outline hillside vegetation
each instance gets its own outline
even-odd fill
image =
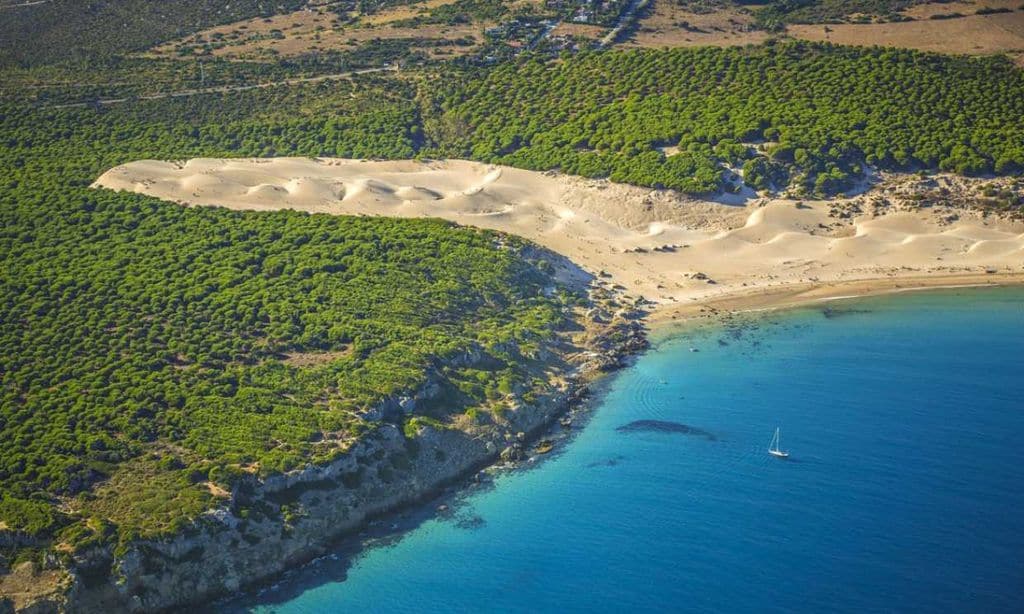
[[[752,12],[760,26],[770,29],[780,28],[787,23],[835,23],[848,20],[855,15],[858,21],[869,21],[873,18],[887,20],[897,20],[906,19],[899,12],[915,5],[931,2],[942,3],[946,0],[675,0],[679,6],[699,13],[710,12],[732,7],[742,7]]]
[[[745,48],[711,48],[585,53],[558,62],[520,61],[487,69],[443,67],[374,82],[396,94],[379,108],[359,93],[354,100],[339,98],[333,84],[188,97],[182,104],[148,102],[136,112],[115,105],[73,116],[93,139],[123,138],[139,124],[132,112],[171,130],[154,110],[159,108],[180,125],[203,127],[193,138],[238,155],[323,155],[460,157],[539,170],[557,169],[567,173],[697,193],[734,189],[738,173],[755,189],[794,189],[799,193],[829,195],[851,188],[872,167],[887,170],[945,170],[967,175],[1019,173],[1024,166],[1024,74],[1004,58],[948,56],[893,49],[843,47],[811,43],[787,43]],[[175,61],[135,61],[115,74],[124,80],[108,86],[91,73],[89,88],[33,87],[33,79],[53,84],[63,77],[55,68],[13,71],[10,99],[31,105],[94,100],[96,95],[116,98],[197,86],[194,67],[177,68]],[[257,63],[210,62],[207,82],[228,86],[318,73],[323,67],[296,65],[263,68]],[[261,131],[251,117],[263,105],[296,110],[275,115],[273,131]],[[119,123],[115,134],[95,125],[99,116]],[[66,131],[67,114],[42,129]]]
[[[544,264],[528,261],[516,239],[441,223],[183,208],[142,197],[87,188],[105,169],[134,159],[215,156],[461,157],[695,192],[731,189],[734,168],[752,185],[830,194],[852,185],[869,164],[888,169],[940,168],[960,173],[1019,173],[1024,164],[1024,76],[1004,60],[801,44],[751,48],[588,53],[555,62],[524,61],[485,69],[436,67],[424,72],[160,99],[66,108],[47,105],[81,100],[73,87],[58,84],[75,77],[54,67],[12,70],[22,83],[41,75],[52,84],[31,95],[20,89],[0,99],[0,394],[0,523],[40,549],[55,541],[73,548],[177,530],[201,513],[238,472],[269,474],[329,458],[373,426],[360,416],[391,396],[416,390],[430,373],[445,380],[456,400],[429,417],[444,420],[474,405],[499,415],[506,391],[532,387],[530,363],[544,340],[551,340],[577,299],[557,289]],[[156,74],[181,87],[186,77],[162,64],[135,60],[123,83],[104,83],[97,74],[86,96],[143,92]],[[210,71],[223,84],[256,74],[254,66],[222,63]],[[486,367],[444,369],[449,359],[476,348],[487,353]],[[286,78],[294,69],[278,65],[271,74]]]
[[[267,15],[299,9],[306,0],[233,0],[229,3],[209,0],[176,0],[169,2],[145,0],[53,0],[48,2],[8,8],[0,12],[0,64],[42,64],[60,61],[92,60],[147,49],[158,43],[212,26],[260,15]]]
[[[730,185],[728,167],[742,170],[747,183],[757,188],[799,186],[809,192],[832,194],[850,187],[865,172],[865,164],[892,170],[935,168],[966,174],[1019,172],[1024,164],[1024,74],[1003,58],[948,57],[910,51],[834,47],[825,45],[795,43],[745,48],[712,48],[582,54],[560,63],[529,62],[505,66],[457,82],[442,91],[423,112],[425,133],[443,153],[534,169],[559,169],[568,173],[690,192],[708,192]]]
[[[332,458],[374,426],[361,416],[397,394],[414,394],[430,376],[447,381],[461,394],[427,417],[444,419],[470,406],[501,411],[501,398],[514,387],[529,387],[531,354],[562,324],[575,298],[560,293],[542,265],[523,258],[521,241],[491,232],[457,228],[446,222],[306,215],[294,212],[242,213],[213,208],[189,209],[135,195],[87,188],[106,167],[137,158],[330,153],[343,156],[407,157],[415,153],[414,110],[400,92],[367,82],[254,91],[227,98],[212,96],[123,105],[99,112],[91,109],[31,110],[5,103],[0,122],[0,165],[9,170],[0,186],[0,382],[0,519],[8,529],[73,548],[178,530],[212,503],[212,482],[228,488],[239,472],[265,475]],[[480,350],[490,357],[486,367],[448,368],[453,358]]]
[[[861,16],[863,21],[871,17],[892,20],[902,19],[898,12],[915,5],[925,3],[929,0],[769,0],[758,4],[763,4],[754,12],[759,22],[766,27],[772,27],[784,23],[825,23],[842,21],[853,15]]]

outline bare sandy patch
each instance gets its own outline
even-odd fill
[[[414,2],[406,5],[389,8],[370,15],[360,16],[360,23],[367,25],[382,25],[427,14],[432,10],[446,5],[455,3],[458,0],[425,0],[421,2]]]
[[[911,18],[925,20],[937,15],[948,15],[956,13],[964,15],[971,15],[982,9],[1008,9],[1012,11],[1020,7],[1020,0],[968,0],[964,1],[942,2],[929,2],[915,5],[901,12],[901,14]]]
[[[860,24],[792,25],[787,28],[787,33],[792,37],[815,41],[826,41],[838,44],[867,46],[874,45],[910,48],[941,53],[972,54],[1016,53],[1024,51],[1024,11],[986,15],[971,15],[949,19],[928,19],[904,22]],[[951,12],[954,5],[939,5]]]
[[[201,484],[210,492],[210,494],[219,499],[230,499],[231,493],[216,483],[207,481]]]
[[[565,36],[568,37],[579,37],[594,40],[599,40],[609,33],[610,28],[591,24],[587,24],[567,22],[561,22],[552,30],[550,36],[555,37]]]
[[[443,218],[467,225],[494,229],[526,237],[565,256],[588,271],[658,303],[661,310],[677,309],[682,305],[705,304],[741,294],[770,294],[789,287],[814,287],[865,281],[1021,274],[1024,270],[1024,224],[962,210],[952,214],[939,208],[864,210],[854,201],[798,201],[783,199],[753,199],[742,205],[728,205],[671,192],[463,161],[372,161],[282,158],[278,159],[195,159],[184,163],[140,161],[113,168],[98,179],[94,186],[143,193],[187,205],[223,206],[234,209],[259,210],[293,209],[318,213]]]
[[[163,57],[189,57],[206,52],[217,57],[241,60],[261,60],[295,56],[317,51],[352,51],[370,42],[409,39],[418,39],[413,49],[425,52],[432,56],[449,56],[467,54],[483,41],[483,30],[494,24],[427,25],[416,27],[400,27],[389,25],[394,22],[416,16],[423,11],[450,3],[455,0],[427,0],[420,3],[390,9],[361,17],[354,23],[345,23],[326,7],[306,9],[266,18],[255,18],[207,29],[179,40],[169,42],[152,49],[151,55]],[[179,55],[179,47],[189,50],[184,56]],[[472,40],[472,45],[454,43]]]
[[[9,601],[14,611],[30,611],[37,608],[44,611],[49,608],[56,610],[63,601],[64,592],[68,590],[72,582],[67,572],[60,569],[53,570],[41,569],[35,562],[27,561],[15,565],[6,573],[0,575],[0,594]]]
[[[337,351],[311,352],[294,352],[286,354],[282,362],[287,365],[301,368],[322,365],[347,356],[351,354],[351,348]]]
[[[750,15],[736,10],[719,10],[707,13],[696,13],[682,9],[671,0],[654,0],[647,16],[641,19],[635,32],[622,46],[629,47],[644,47],[733,46],[760,43],[772,36],[767,32],[753,29],[754,20]]]

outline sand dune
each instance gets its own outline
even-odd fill
[[[236,209],[267,210],[288,208],[318,213],[443,218],[464,224],[519,234],[564,255],[593,274],[604,272],[615,282],[671,311],[671,306],[701,304],[734,294],[777,293],[778,287],[817,286],[876,279],[937,279],[952,276],[1024,273],[1024,225],[962,214],[953,222],[927,210],[840,219],[829,214],[834,203],[763,199],[739,206],[699,200],[670,192],[462,161],[413,161],[379,162],[347,160],[282,158],[278,159],[196,159],[183,163],[140,161],[113,168],[98,179],[94,186],[143,193],[183,204],[221,206]]]

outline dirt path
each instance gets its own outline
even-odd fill
[[[267,88],[285,85],[295,85],[349,79],[354,76],[379,72],[396,71],[398,67],[388,66],[380,68],[372,68],[327,75],[289,79],[281,81],[242,85],[231,85],[183,90],[110,99],[103,99],[96,101],[50,105],[45,105],[40,108],[66,108],[85,107],[97,104],[106,106],[128,102],[134,100],[152,100],[218,93],[236,92]]]
[[[54,0],[32,0],[16,4],[0,4],[0,10],[27,7],[48,3]]]

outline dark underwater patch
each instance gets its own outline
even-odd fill
[[[838,309],[830,307],[827,307],[821,310],[823,315],[826,319],[833,319],[845,316],[871,313],[869,310],[849,308],[845,309]]]
[[[485,526],[486,522],[484,518],[475,514],[456,517],[455,526],[460,529],[467,530],[476,530]]]
[[[617,432],[630,433],[652,432],[659,433],[678,434],[703,437],[711,441],[716,441],[717,437],[711,432],[695,427],[676,422],[656,420],[638,420],[616,428]]]
[[[626,458],[620,454],[602,461],[598,461],[592,462],[585,466],[588,468],[603,467],[612,467],[618,465],[620,461],[624,460]]]

